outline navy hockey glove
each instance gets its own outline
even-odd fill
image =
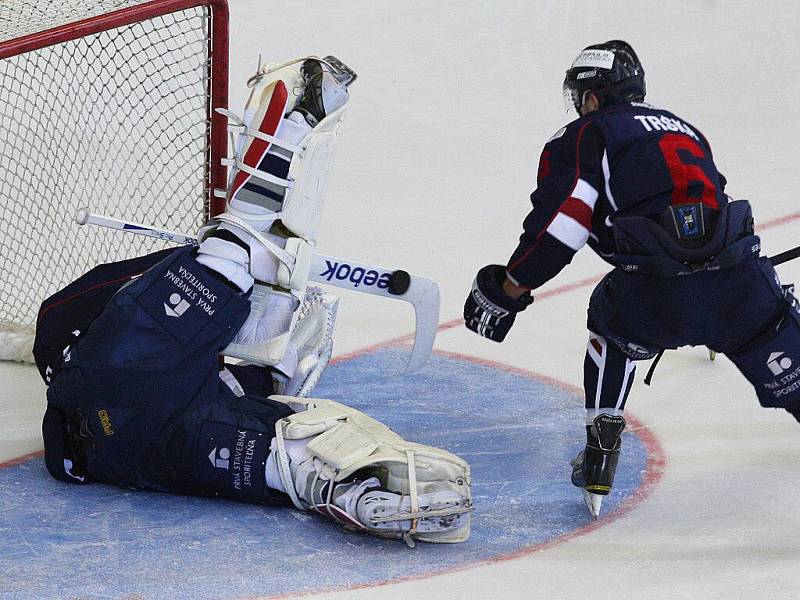
[[[464,316],[466,327],[482,336],[497,342],[502,342],[513,324],[517,313],[522,311],[533,302],[533,298],[529,293],[525,294],[518,299],[513,299],[505,293],[502,286],[506,278],[506,268],[500,265],[489,265],[480,269],[473,283],[472,288],[464,306]]]

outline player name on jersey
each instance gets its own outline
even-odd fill
[[[686,124],[677,118],[673,118],[662,115],[661,116],[651,115],[635,115],[634,118],[640,122],[648,132],[653,131],[671,131],[675,132],[679,131],[699,141],[698,135]]]

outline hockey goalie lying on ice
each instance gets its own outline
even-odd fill
[[[243,118],[228,114],[239,134],[231,165],[226,212],[201,230],[200,244],[97,267],[43,303],[34,351],[40,372],[49,385],[43,428],[46,466],[54,478],[73,483],[97,482],[155,491],[229,498],[254,503],[291,503],[299,509],[317,511],[352,529],[408,541],[459,542],[469,537],[471,500],[469,464],[444,450],[405,441],[387,427],[356,410],[330,400],[306,399],[329,360],[337,299],[307,285],[310,253],[317,236],[322,193],[331,151],[355,73],[332,57],[299,61],[269,73],[258,73]],[[247,361],[220,368],[219,354]]]

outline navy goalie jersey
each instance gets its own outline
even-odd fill
[[[716,169],[708,142],[698,129],[669,112],[644,103],[630,103],[610,106],[577,119],[557,132],[546,144],[540,158],[536,190],[531,195],[533,209],[524,221],[524,231],[507,267],[509,277],[519,285],[532,289],[541,285],[556,275],[586,242],[602,257],[610,261],[616,252],[612,227],[616,217],[645,216],[658,220],[670,205],[701,203],[713,209],[721,208],[728,200],[724,193],[725,179]]]

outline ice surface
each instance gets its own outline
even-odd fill
[[[397,266],[435,278],[442,288],[442,322],[457,318],[475,270],[487,262],[503,262],[514,247],[534,182],[540,146],[570,118],[562,112],[561,85],[564,71],[582,46],[616,37],[630,41],[646,66],[650,102],[668,107],[701,129],[711,141],[718,164],[729,180],[729,193],[752,200],[758,222],[773,224],[761,231],[768,255],[797,244],[796,160],[800,128],[791,104],[798,95],[796,30],[800,24],[800,5],[784,1],[770,3],[583,1],[378,2],[343,0],[336,3],[232,0],[232,107],[244,104],[246,79],[256,67],[258,52],[279,60],[310,53],[336,55],[359,72],[336,160],[319,243],[326,254]],[[440,576],[316,597],[359,598],[580,598],[607,591],[619,599],[693,598],[795,599],[800,580],[796,491],[800,486],[800,426],[784,413],[758,408],[753,391],[724,356],[711,363],[704,348],[666,354],[649,389],[636,379],[628,409],[654,433],[666,451],[665,475],[650,496],[622,518],[583,535],[533,553]],[[437,347],[536,371],[575,386],[581,383],[585,310],[591,283],[607,266],[588,251],[582,252],[523,316],[502,346],[483,340],[456,327],[441,333]],[[35,375],[1,367],[2,461],[37,449],[43,390]],[[410,332],[411,311],[400,303],[347,294],[341,301],[335,353],[342,354]],[[152,564],[169,583],[182,578],[169,564]],[[800,270],[798,261],[779,267],[787,282]],[[493,394],[494,410],[503,411],[504,389]],[[541,417],[542,407],[531,397],[530,419]],[[574,419],[574,403],[562,409]]]
[[[407,359],[407,351],[385,349],[339,362],[328,370],[314,394],[348,403],[387,423],[408,439],[447,448],[471,462],[474,505],[472,535],[466,543],[454,545],[421,544],[413,552],[402,542],[346,533],[320,516],[307,516],[290,509],[122,490],[106,486],[67,486],[49,477],[40,458],[0,470],[0,492],[4,518],[0,523],[0,573],[5,574],[5,589],[15,597],[35,599],[63,594],[80,597],[139,594],[196,600],[254,595],[270,595],[316,589],[372,584],[400,577],[418,577],[533,550],[568,535],[594,528],[577,490],[569,481],[569,461],[582,446],[583,439],[572,435],[581,425],[578,410],[581,400],[575,393],[522,373],[506,371],[453,356],[436,356],[415,378],[377,378],[373,375]],[[635,429],[625,434],[626,454],[603,512],[610,520],[627,510],[657,466],[648,460],[647,432]],[[497,389],[505,389],[502,411],[490,409]],[[177,574],[166,586],[158,564],[168,565]],[[532,397],[546,416],[540,419],[529,418]],[[113,582],[97,575],[102,572],[115,572]]]

